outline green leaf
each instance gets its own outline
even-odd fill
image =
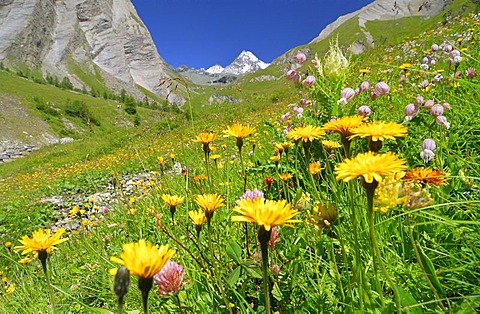
[[[399,293],[400,301],[402,308],[405,308],[405,312],[407,313],[414,314],[419,314],[423,313],[423,309],[419,306],[417,301],[409,292],[398,286],[397,285],[397,289]]]
[[[293,203],[295,204],[299,201],[303,194],[303,192],[302,188],[299,188],[296,193],[295,198],[294,196]]]
[[[249,275],[254,278],[261,279],[263,278],[260,268],[256,267],[252,268],[248,267],[245,267],[246,270]]]
[[[241,271],[241,267],[239,266],[237,267],[236,267],[230,275],[228,279],[228,283],[230,286],[234,286],[236,284],[240,277]]]
[[[283,296],[279,287],[277,283],[274,283],[273,289],[272,290],[272,294],[275,299],[279,301],[281,301],[283,298]]]
[[[227,253],[229,257],[233,259],[236,263],[240,264],[241,262],[242,250],[240,246],[235,242],[231,241],[233,242],[228,243],[226,250]]]
[[[433,264],[429,257],[425,254],[420,245],[417,245],[422,264],[426,274],[437,292],[438,293],[442,296],[446,295],[445,294],[442,286],[437,276],[434,265]]]

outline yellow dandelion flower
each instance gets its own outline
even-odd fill
[[[263,227],[267,231],[276,226],[281,226],[283,225],[292,227],[291,223],[296,223],[301,221],[293,219],[299,212],[293,209],[289,203],[285,200],[276,201],[274,200],[267,200],[263,198],[257,198],[253,199],[247,198],[238,201],[236,206],[233,210],[241,215],[231,217],[232,221],[243,222],[251,222]]]
[[[404,63],[398,67],[400,68],[398,69],[405,70],[406,70],[412,67],[412,64],[410,63]]]
[[[336,177],[337,181],[342,180],[346,182],[354,179],[358,177],[363,177],[366,183],[372,183],[373,181],[380,182],[382,181],[382,177],[394,174],[394,173],[406,170],[405,159],[398,159],[396,155],[390,152],[383,154],[376,154],[372,152],[368,152],[366,153],[361,153],[353,158],[347,159],[340,163],[335,171],[337,176]]]
[[[290,173],[281,173],[280,175],[279,173],[279,177],[282,181],[286,182],[292,178],[292,174]]]
[[[219,136],[215,134],[212,132],[203,132],[201,133],[192,141],[204,144],[208,144],[212,142],[218,138]]]
[[[21,264],[26,264],[32,261],[32,260],[29,256],[25,256],[25,257],[19,260],[18,262]]]
[[[7,294],[13,294],[15,290],[15,284],[9,284],[9,285],[5,287],[5,290]]]
[[[247,125],[241,124],[233,124],[230,128],[230,126],[223,132],[228,136],[230,136],[234,137],[238,139],[242,139],[254,133],[255,132],[255,128],[253,128]]]
[[[315,162],[309,164],[309,170],[312,175],[315,175],[321,172],[324,168],[321,167],[321,165],[319,161],[315,161]]]
[[[221,158],[221,155],[219,154],[214,154],[210,156],[210,159],[216,161]]]
[[[275,144],[275,155],[278,155],[276,154],[280,155],[282,154],[284,150],[282,144],[283,143],[279,143]]]
[[[158,156],[157,159],[157,161],[159,165],[163,165],[165,164],[165,160],[164,159],[162,156]]]
[[[176,207],[177,206],[183,203],[185,198],[183,196],[171,195],[167,194],[163,194],[162,197],[162,199],[167,205]]]
[[[12,244],[12,242],[8,241],[4,243],[4,245],[7,249],[11,248]]]
[[[343,146],[339,143],[335,141],[329,140],[323,140],[321,142],[324,147],[329,150],[336,148],[339,148]]]
[[[207,219],[203,210],[199,210],[193,211],[194,210],[190,211],[189,212],[189,216],[193,223],[196,227],[201,226],[204,224]]]
[[[62,243],[68,240],[68,238],[61,239],[62,235],[66,232],[64,228],[58,228],[52,236],[50,228],[45,231],[43,229],[39,229],[36,231],[34,231],[31,238],[26,235],[22,237],[23,238],[18,241],[24,245],[20,246],[16,246],[15,249],[22,250],[22,254],[27,254],[31,252],[41,254],[51,254],[54,249],[56,249],[55,245]]]
[[[316,126],[308,125],[304,127],[298,127],[293,129],[288,132],[287,137],[292,140],[297,141],[302,141],[306,143],[311,142],[316,139],[320,138],[321,136],[325,135],[325,131],[320,127]]]
[[[397,137],[407,137],[407,128],[403,125],[392,122],[377,121],[373,121],[368,123],[362,124],[351,131],[353,135],[350,136],[350,140],[355,137],[368,138],[372,141],[383,141],[386,139],[394,139]]]
[[[205,212],[205,214],[208,218],[212,216],[214,211],[215,211],[221,207],[224,206],[224,200],[220,195],[216,194],[200,194],[202,195],[197,195],[195,201]]]
[[[236,138],[236,145],[240,152],[241,151],[243,144],[243,139],[248,136],[254,133],[255,129],[247,125],[239,124],[235,124],[230,127],[227,127],[227,130],[224,131],[226,137],[227,136],[231,136]]]
[[[330,121],[326,123],[322,128],[326,131],[332,131],[340,134],[343,140],[347,138],[352,135],[351,130],[361,125],[363,122],[364,117],[360,116],[344,116],[346,117],[341,117],[334,121]]]
[[[294,144],[292,142],[288,141],[284,142],[283,142],[280,144],[285,152],[288,153],[288,151],[292,148]]]
[[[280,155],[275,155],[273,156],[272,157],[271,155],[270,160],[276,163],[277,164],[278,164],[281,158]]]
[[[140,239],[139,242],[127,243],[123,245],[123,252],[120,256],[120,258],[116,257],[112,257],[109,259],[113,262],[118,263],[126,267],[129,271],[131,275],[134,275],[144,279],[149,279],[153,278],[155,274],[159,272],[162,268],[171,258],[175,253],[175,249],[169,249],[168,244],[164,245],[159,248],[152,244],[147,242],[143,239]]]

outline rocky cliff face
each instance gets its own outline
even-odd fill
[[[78,68],[92,76],[100,74],[108,88],[118,91],[123,87],[130,93],[141,96],[136,86],[138,85],[160,96],[169,95],[170,101],[178,103],[183,101],[172,93],[164,85],[159,85],[160,79],[169,77],[170,68],[159,55],[147,29],[138,16],[130,0],[0,0],[0,60],[6,65],[17,62],[61,78],[68,77],[77,88],[88,87],[78,75]]]

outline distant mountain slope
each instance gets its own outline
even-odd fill
[[[403,18],[406,17],[419,16],[427,18],[434,16],[440,12],[454,0],[377,0],[372,3],[354,12],[340,17],[335,21],[324,28],[318,36],[310,42],[317,42],[326,38],[330,35],[341,25],[347,21],[354,18],[358,18],[358,25],[367,38],[372,42],[372,37],[366,29],[364,24],[368,21],[390,20]]]
[[[44,75],[48,74],[56,76],[61,80],[66,77],[76,88],[109,88],[118,92],[124,88],[130,93],[142,97],[139,86],[159,96],[166,96],[170,91],[163,85],[159,87],[159,80],[164,77],[168,77],[171,70],[158,53],[149,32],[138,16],[130,0],[64,0],[60,1],[42,0],[1,0],[0,5],[0,60],[6,66],[18,68],[24,67],[40,70]],[[174,102],[182,102],[176,95],[170,94],[170,100]],[[93,86],[92,81],[100,86]]]

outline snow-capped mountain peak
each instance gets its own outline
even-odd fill
[[[244,50],[237,56],[233,62],[224,68],[220,65],[216,64],[205,70],[204,68],[196,69],[183,65],[177,68],[176,71],[194,82],[198,84],[223,83],[227,83],[233,81],[242,75],[264,69],[270,65],[258,59],[252,52]]]
[[[217,65],[214,65],[210,67],[206,70],[204,71],[210,74],[219,74],[223,72],[224,70],[224,69],[221,65],[215,64]]]
[[[229,74],[240,75],[248,73],[254,72],[260,69],[263,69],[269,66],[269,64],[262,61],[257,58],[252,52],[244,50],[237,57],[233,62],[224,69],[223,74]]]

